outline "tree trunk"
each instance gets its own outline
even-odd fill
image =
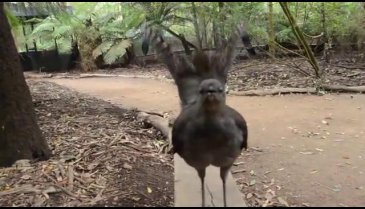
[[[225,20],[226,14],[223,13],[224,2],[218,2],[218,8],[219,12],[218,16],[219,20],[218,31],[218,39],[221,46],[218,47],[221,47],[223,43],[223,41],[225,38],[224,30]]]
[[[202,19],[202,42],[203,47],[208,48],[209,46],[208,47],[207,31],[207,21],[205,16],[203,16]]]
[[[199,27],[197,16],[196,9],[194,2],[191,2],[192,6],[192,10],[193,20],[194,27],[197,40],[199,49],[202,49],[202,40]]]
[[[92,33],[93,28],[91,28],[93,23],[90,18],[85,22],[86,30],[84,34],[78,39],[79,43],[79,48],[81,64],[82,71],[86,72],[93,71],[97,70],[99,68],[103,61],[102,56],[98,59],[94,59],[92,53],[93,51],[102,41],[101,37],[93,37],[88,35],[88,33]]]
[[[321,2],[321,20],[323,36],[323,39],[325,47],[323,51],[323,57],[327,64],[328,63],[329,63],[329,54],[328,50],[329,50],[328,40],[328,36],[326,26],[326,19],[325,10],[325,6],[324,2]]]
[[[214,43],[215,48],[219,48],[221,46],[220,37],[219,39],[219,34],[217,26],[217,20],[215,19],[213,19],[212,26],[213,37]]]
[[[223,13],[222,9],[223,10],[224,3],[222,2],[218,2],[217,7],[218,5],[218,12],[214,14],[216,15],[212,20],[212,31],[213,35],[214,45],[216,49],[220,48],[223,46],[224,30],[224,16],[227,14],[221,14]]]
[[[4,5],[1,1],[0,6],[0,26],[1,30],[0,37],[0,166],[11,166],[16,160],[23,159],[36,159],[45,160],[50,157],[51,152],[45,140],[37,123],[34,108],[29,89],[25,81],[19,58],[7,19],[4,13]]]
[[[273,2],[268,2],[269,13],[268,14],[268,26],[269,44],[269,52],[274,58],[275,56],[275,43],[274,45],[275,38],[275,34],[273,20]]]

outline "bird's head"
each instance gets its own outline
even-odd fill
[[[199,87],[200,100],[202,101],[204,107],[210,109],[208,110],[213,110],[223,104],[225,104],[225,94],[224,87],[222,83],[216,79],[207,79],[202,81]]]

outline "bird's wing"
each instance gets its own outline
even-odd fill
[[[185,107],[180,114],[176,119],[172,128],[172,138],[173,152],[175,153],[182,154],[183,146],[184,148],[186,126],[188,123],[190,114],[186,114],[187,109],[191,107],[189,107],[185,106]],[[185,108],[185,112],[184,110]]]
[[[240,148],[243,149],[243,148],[247,149],[248,145],[247,141],[248,135],[248,131],[246,122],[242,115],[239,112],[232,108],[228,106],[226,106],[230,117],[234,119],[236,126],[241,130],[243,138],[243,140]]]

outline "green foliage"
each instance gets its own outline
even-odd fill
[[[35,19],[30,21],[36,22],[37,26],[31,35],[24,38],[18,20],[7,11],[7,16],[12,26],[17,46],[23,46],[25,42],[31,45],[33,40],[37,40],[37,46],[41,49],[51,49],[54,45],[55,38],[59,48],[63,52],[70,51],[71,40],[89,40],[82,44],[89,44],[92,49],[92,57],[103,56],[106,63],[115,61],[125,54],[125,47],[131,47],[134,41],[139,39],[143,30],[142,23],[153,24],[162,28],[169,29],[178,34],[183,33],[187,39],[194,42],[196,38],[193,21],[191,2],[137,2],[133,3],[125,2],[68,2],[74,9],[74,14],[70,15],[63,12],[54,12],[61,7],[61,3],[54,2],[50,3],[42,2],[38,3],[26,2],[24,6],[32,5],[43,11],[54,11],[53,15],[42,21]],[[326,32],[327,37],[340,42],[363,43],[365,35],[365,9],[362,2],[290,2],[288,6],[300,29],[306,34],[313,36]],[[244,22],[252,40],[258,44],[266,44],[268,40],[268,8],[266,2],[195,2],[197,12],[196,16],[201,38],[206,34],[207,42],[211,43],[214,36],[213,23],[216,24],[219,35],[226,38],[230,35],[233,26],[240,22]],[[285,16],[278,3],[273,2],[273,24],[275,39],[281,42],[289,42],[296,43],[295,37]],[[325,22],[323,26],[323,18],[322,3],[324,7]],[[87,26],[86,21],[91,21],[91,26]]]
[[[72,4],[76,7],[73,15],[63,13],[50,16],[39,23],[30,36],[27,36],[28,40],[40,40],[40,47],[47,49],[54,48],[54,40],[57,40],[58,45],[60,52],[69,52],[71,49],[71,39],[77,40],[91,40],[87,42],[82,42],[82,44],[90,44],[93,49],[92,55],[94,59],[101,55],[103,56],[104,60],[107,64],[111,64],[124,55],[128,47],[131,47],[132,43],[131,41],[140,35],[138,28],[142,23],[144,19],[144,13],[139,12],[135,12],[131,6],[126,5],[122,9],[115,3],[76,2]],[[89,26],[87,22],[91,23]],[[81,45],[80,47],[85,47]]]

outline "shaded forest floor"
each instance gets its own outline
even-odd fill
[[[30,81],[28,83],[32,94],[39,125],[53,153],[51,160],[40,162],[20,161],[16,167],[0,169],[0,206],[7,206],[148,206],[173,206],[173,190],[174,186],[172,156],[159,154],[159,142],[163,137],[155,129],[148,127],[136,120],[137,113],[133,111],[122,109],[107,102],[86,96],[53,83],[41,81]]]

